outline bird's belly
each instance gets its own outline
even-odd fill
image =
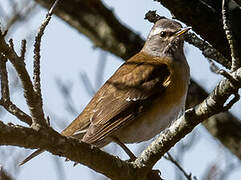
[[[116,135],[120,140],[121,142],[126,143],[136,143],[149,140],[158,134],[163,130],[170,125],[172,121],[176,120],[180,112],[184,109],[185,101],[185,94],[184,96],[180,98],[177,101],[169,102],[173,100],[171,100],[172,98],[167,101],[163,101],[163,99],[162,98],[161,102],[168,102],[170,103],[161,103],[156,100],[150,108],[149,106],[150,109],[146,111],[143,115],[136,119],[130,124],[120,129]]]

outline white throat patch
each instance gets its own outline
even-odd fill
[[[156,28],[150,32],[149,37],[151,37],[160,33],[163,31],[163,28],[158,27]]]

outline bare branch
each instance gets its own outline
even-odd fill
[[[6,63],[7,59],[4,56],[0,55],[0,67],[1,85],[1,92],[2,96],[0,101],[0,105],[1,105],[9,112],[14,115],[20,120],[30,125],[32,121],[30,116],[29,116],[25,113],[22,111],[15,105],[10,101],[9,91],[8,80],[8,76],[6,68]]]
[[[143,180],[143,176],[144,178],[150,170],[150,169],[143,167],[138,167],[128,162],[123,161],[116,157],[108,154],[95,147],[89,144],[81,142],[78,140],[73,138],[61,136],[61,135],[50,128],[43,128],[40,132],[33,129],[20,126],[10,125],[6,125],[0,121],[0,145],[11,145],[23,147],[28,148],[37,148],[44,149],[56,155],[66,157],[70,160],[83,164],[101,173],[114,180],[128,179],[129,180]]]
[[[25,66],[24,62],[23,62],[21,57],[19,57],[15,51],[14,52],[13,48],[6,43],[2,34],[2,32],[0,32],[0,51],[6,58],[10,60],[11,64],[12,63],[18,74],[22,83],[24,91],[24,95],[26,99],[32,117],[34,124],[39,124],[45,126],[46,126],[46,122],[44,120],[44,116],[43,112],[41,108],[39,108],[39,100],[34,92],[32,82],[26,69]]]
[[[184,175],[188,180],[191,180],[196,179],[194,180],[198,179],[194,176],[192,179],[192,174],[190,173],[189,175],[182,167],[172,156],[169,152],[165,153],[168,155],[163,157],[168,160],[174,164]]]
[[[189,32],[185,35],[185,41],[191,44],[199,49],[206,58],[214,60],[217,62],[218,62],[223,65],[223,64],[227,64],[227,61],[225,57],[219,52],[214,48],[207,42],[198,37],[196,34]],[[229,62],[227,66],[231,66],[231,62],[230,64]]]
[[[38,105],[41,110],[40,109],[42,115],[44,114],[42,108],[43,104],[42,99],[41,89],[40,74],[40,49],[42,37],[44,33],[44,31],[49,23],[50,19],[51,21],[52,14],[58,2],[58,0],[56,0],[53,5],[50,9],[45,19],[41,25],[38,32],[36,38],[35,36],[34,53],[34,70],[33,75],[34,73],[33,80],[33,88],[37,97],[38,101]],[[35,122],[35,124],[39,124],[39,120]],[[42,119],[44,119],[43,117]]]
[[[60,0],[55,0],[54,4],[53,4],[48,12],[47,16],[52,16],[53,12],[55,9],[59,1]]]
[[[8,112],[15,116],[21,121],[27,123],[29,125],[33,124],[32,123],[32,118],[20,109],[14,104],[9,100],[10,101],[4,101],[0,100],[0,105],[4,107]]]
[[[33,82],[34,80],[33,86],[36,93],[39,98],[41,106],[40,104],[41,109],[42,107],[42,97],[41,93],[40,72],[40,52],[41,40],[44,33],[44,31],[49,22],[51,18],[51,17],[49,14],[43,22],[39,29],[37,36],[35,37],[34,52],[34,71]]]
[[[9,44],[10,42],[10,46],[7,45],[4,39],[4,37],[1,31],[0,32],[0,52],[4,54],[5,57],[8,58],[15,68],[22,82],[24,90],[24,95],[25,97],[31,113],[32,119],[32,127],[36,129],[40,129],[41,126],[45,127],[48,126],[45,120],[43,111],[42,106],[42,101],[40,83],[40,49],[41,39],[43,35],[43,33],[51,18],[52,12],[58,1],[56,1],[50,11],[46,18],[42,24],[37,35],[35,39],[34,52],[34,83],[32,84],[31,80],[27,71],[25,67],[24,61],[24,58],[26,50],[26,41],[23,40],[22,43],[21,52],[21,56],[19,57],[16,53],[14,49],[14,45],[12,39],[10,39]]]
[[[21,45],[21,51],[20,56],[23,62],[25,60],[26,46],[26,42],[27,44],[26,40],[22,40]]]
[[[222,0],[222,10],[223,26],[224,32],[225,30],[226,37],[228,41],[230,48],[231,52],[231,56],[232,62],[231,71],[233,71],[241,67],[241,63],[238,55],[238,46],[235,39],[234,38],[230,23],[228,11],[228,4],[229,0]]]
[[[3,102],[6,101],[10,100],[9,91],[8,78],[7,69],[6,71],[6,66],[7,58],[5,57],[1,54],[0,55],[0,70],[1,86],[1,93],[2,97],[1,98]]]

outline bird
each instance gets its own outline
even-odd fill
[[[66,128],[62,131],[62,135],[79,139],[83,142],[91,144],[101,149],[108,144],[114,142],[121,146],[129,156],[132,161],[137,157],[127,148],[125,144],[133,143],[137,143],[149,140],[158,134],[170,125],[184,110],[187,93],[190,77],[190,72],[188,64],[184,54],[184,35],[192,28],[188,27],[183,28],[181,24],[174,20],[162,17],[154,24],[142,49],[120,66],[117,70],[104,84],[97,92],[85,108],[73,122]],[[45,150],[38,149],[19,164],[22,165]]]

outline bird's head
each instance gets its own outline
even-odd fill
[[[149,34],[144,46],[142,50],[146,53],[156,56],[170,55],[171,56],[175,55],[177,53],[183,53],[183,45],[184,41],[182,37],[189,29],[190,31],[190,27],[182,28],[181,24],[173,20],[165,18],[162,18],[156,22],[152,28]]]

